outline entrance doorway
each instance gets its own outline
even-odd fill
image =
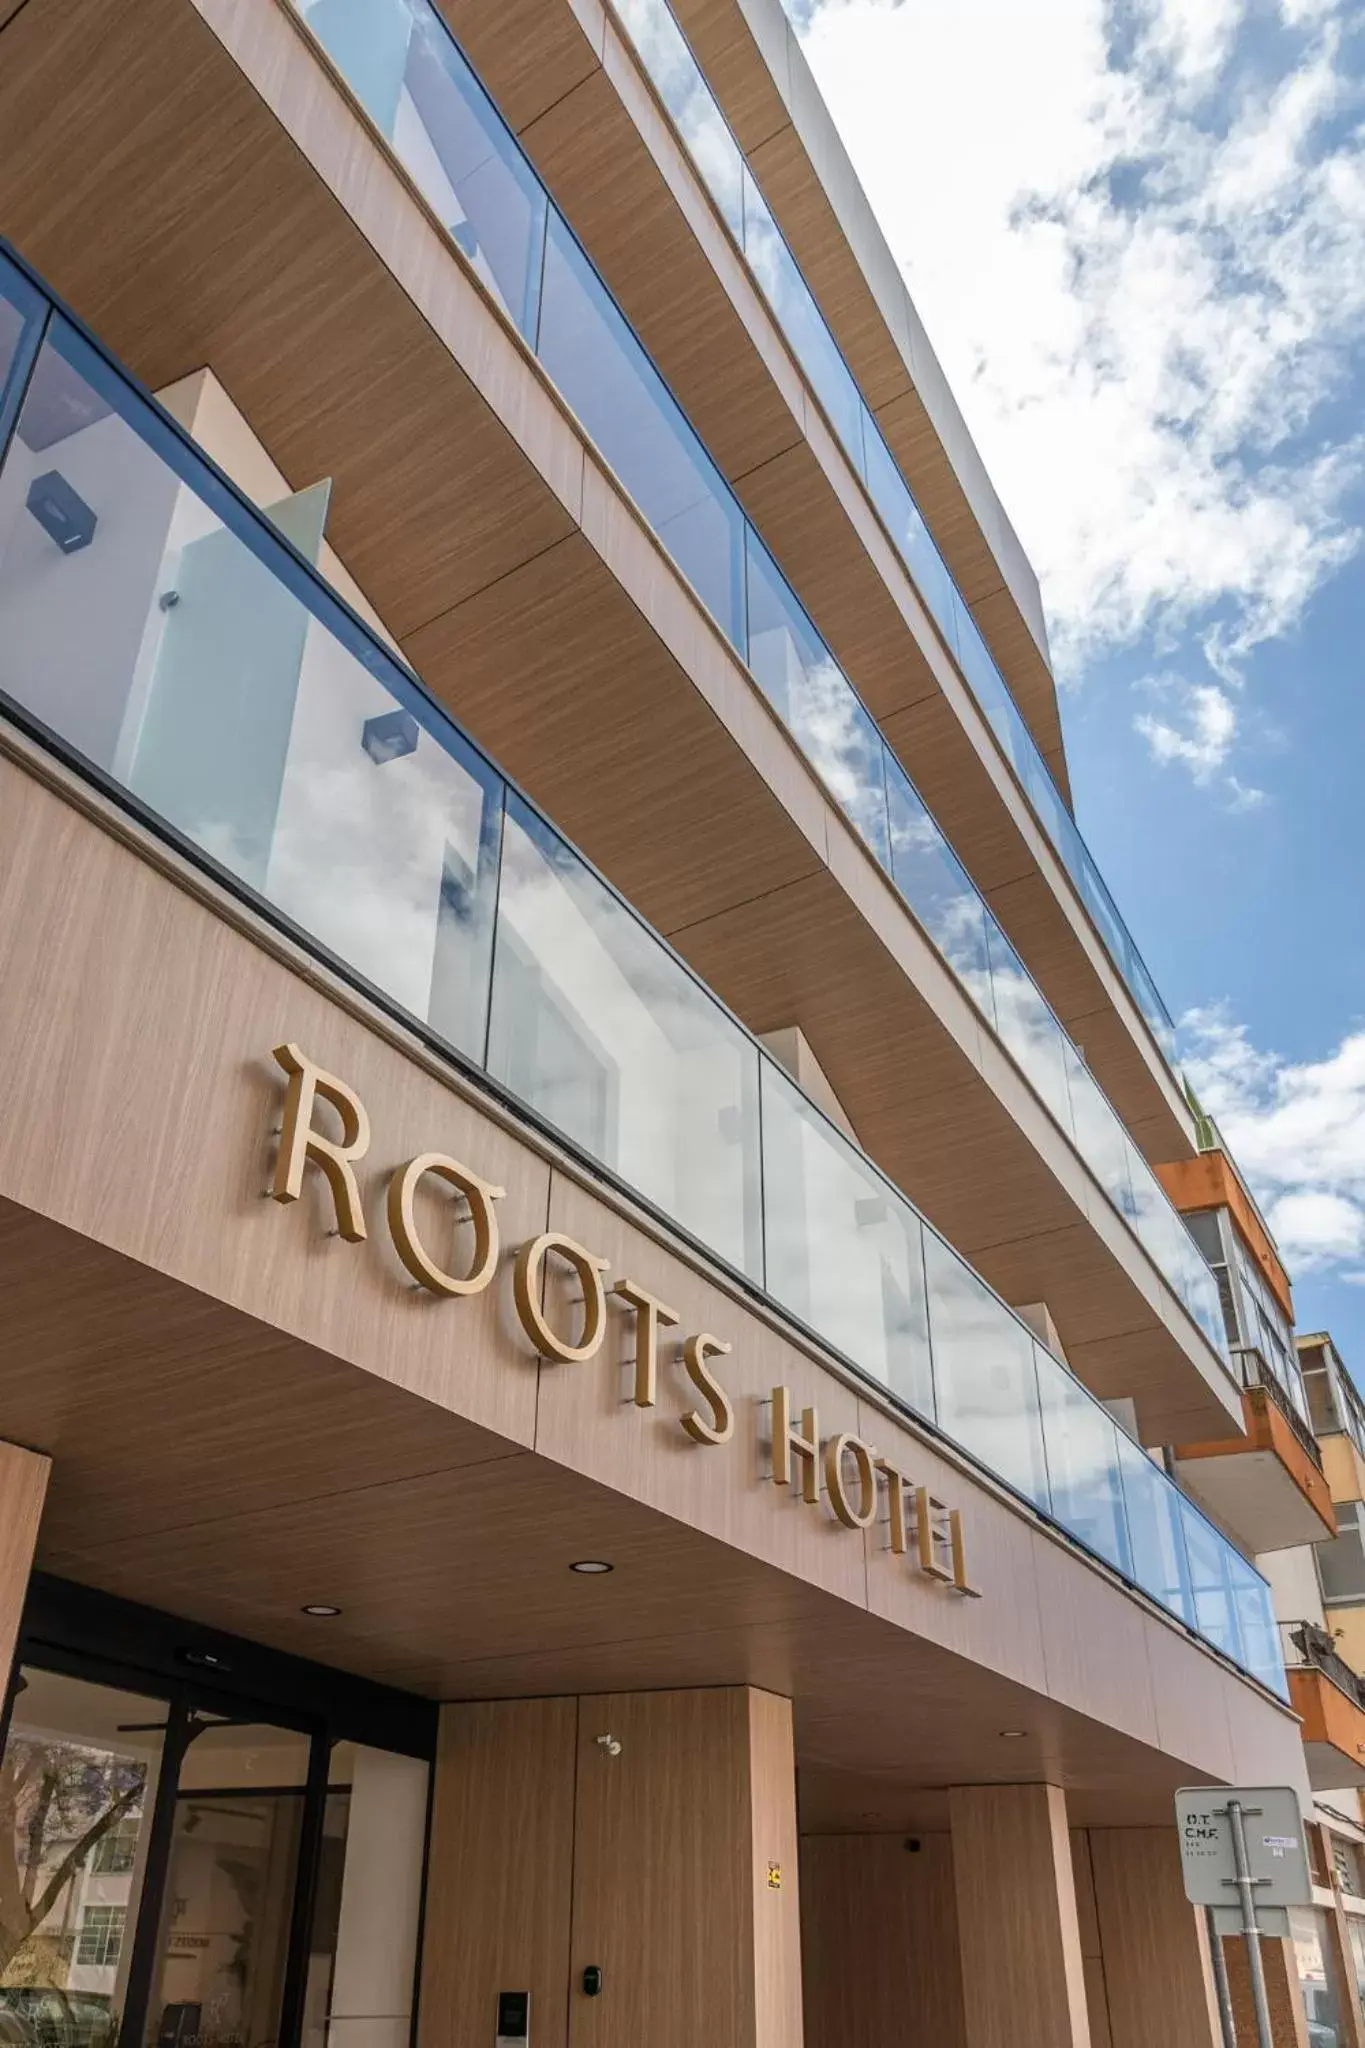
[[[410,2033],[426,1820],[428,1761],[352,1738],[334,1710],[345,1679],[317,1667],[318,1710],[310,1713],[299,1675],[314,1669],[289,1658],[285,1702],[245,1696],[221,1682],[135,1673],[92,1652],[25,1642],[12,1682],[0,1764],[0,2048],[346,2048],[361,2036],[383,2048],[406,2048]],[[250,1662],[269,1669],[271,1653],[256,1651]]]

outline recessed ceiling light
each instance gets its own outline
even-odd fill
[[[570,1566],[570,1570],[576,1573],[586,1575],[601,1575],[609,1573],[615,1568],[607,1561],[587,1559],[573,1562]]]
[[[1025,1739],[1028,1731],[1015,1728],[1008,1728],[999,1731],[1000,1737],[1004,1739]]]
[[[336,1605],[325,1603],[308,1603],[302,1607],[301,1612],[307,1616],[314,1618],[335,1618],[339,1616],[342,1610]]]

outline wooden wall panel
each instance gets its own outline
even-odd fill
[[[898,1834],[804,1835],[801,1845],[802,1956],[806,2025],[805,2048],[848,2048],[848,2044],[915,2040],[941,2048],[967,2048],[950,1836],[942,1833],[908,1837]],[[907,1847],[908,1839],[920,1843],[915,1853]]]
[[[757,1721],[755,1696],[747,1688],[600,1696],[581,1700],[569,2039],[572,2048],[696,2048],[699,2042],[738,2048],[801,2048],[799,1986],[773,1980],[785,1957],[796,1963],[799,1902],[794,1868],[776,1891],[766,1887],[766,1861],[782,1861],[794,1848],[794,1827],[783,1812],[777,1768],[783,1745],[780,1716],[765,1708]],[[589,1964],[603,1970],[602,1996],[587,1997],[580,1984]],[[609,1755],[597,1740],[606,1734],[621,1742],[620,1755]],[[789,1777],[786,1806],[794,1811],[795,1784]],[[753,1764],[766,1751],[757,1786]]]
[[[1105,1983],[1107,1987],[1112,2048],[1147,2048],[1156,2041],[1164,2048],[1219,2048],[1218,2018],[1200,1944],[1195,1912],[1183,1894],[1177,1836],[1173,1828],[1090,1830],[1088,1842]]]
[[[422,1951],[418,2048],[487,2048],[494,2037],[498,1990],[530,1990],[535,2048],[565,2048],[574,1824],[574,1779],[578,1702],[570,1698],[448,1705],[441,1716]]]
[[[953,1855],[967,2038],[971,2048],[1090,2048],[1079,1924],[1064,1795],[1056,1786],[1036,1784],[989,1787],[954,1787],[950,1794]]]
[[[4,1694],[10,1672],[15,1644],[34,1555],[51,1466],[49,1458],[7,1442],[0,1442],[0,1699]]]
[[[1094,1877],[1088,1831],[1072,1828],[1070,1838],[1081,1947],[1082,1964],[1092,2048],[1113,2048],[1113,2037],[1109,2021],[1108,1996],[1096,1903]]]
[[[792,1702],[755,1689],[748,1694],[750,1838],[754,1991],[754,2048],[801,2048],[804,2039],[802,1982],[799,1857]],[[772,1865],[776,1864],[777,1882],[773,1882]]]

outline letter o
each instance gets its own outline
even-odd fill
[[[832,1508],[839,1521],[846,1527],[858,1529],[870,1527],[877,1516],[878,1504],[875,1463],[876,1451],[854,1435],[844,1433],[833,1436],[826,1442],[824,1458],[826,1483]],[[860,1501],[856,1511],[851,1501],[845,1483],[844,1458],[847,1453],[851,1455],[858,1474]]]
[[[387,1211],[390,1230],[398,1256],[415,1281],[433,1293],[450,1298],[478,1294],[488,1285],[496,1270],[500,1250],[498,1223],[492,1204],[506,1191],[485,1181],[454,1159],[436,1152],[419,1155],[395,1171],[388,1186]],[[429,1255],[419,1238],[413,1204],[418,1184],[428,1173],[449,1183],[468,1198],[475,1237],[473,1264],[468,1274],[459,1278],[438,1265]]]
[[[583,1362],[594,1355],[602,1343],[606,1322],[606,1300],[601,1276],[611,1262],[594,1255],[569,1237],[547,1232],[524,1243],[516,1254],[513,1286],[515,1307],[521,1324],[539,1356],[565,1363]],[[541,1280],[545,1260],[551,1253],[573,1267],[583,1289],[583,1326],[578,1344],[571,1344],[558,1334],[547,1321],[540,1302]]]

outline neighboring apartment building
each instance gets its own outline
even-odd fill
[[[1365,1815],[1359,1803],[1365,1768],[1365,1558],[1359,1521],[1365,1489],[1365,1405],[1327,1333],[1295,1337],[1290,1279],[1259,1210],[1214,1124],[1199,1112],[1200,1156],[1163,1169],[1162,1178],[1216,1275],[1232,1359],[1242,1380],[1247,1429],[1241,1438],[1170,1449],[1169,1468],[1224,1528],[1254,1550],[1273,1590],[1294,1709],[1300,1717],[1306,1775],[1314,1798],[1305,1812],[1314,1889],[1313,1904],[1291,1911],[1291,1943],[1265,1943],[1278,2048],[1365,2048]],[[1254,2040],[1240,1942],[1226,1944],[1241,2039]]]
[[[1210,1255],[1179,1216],[1205,1164],[1159,996],[1075,826],[1038,593],[775,0],[85,0],[0,0],[0,1276],[0,1624],[16,1654],[0,1786],[0,2019],[20,2040],[134,2048],[451,2048],[528,2040],[540,2048],[830,2048],[912,2027],[938,2048],[1211,2048],[1218,2030],[1208,1942],[1182,1891],[1170,1795],[1181,1783],[1291,1783],[1310,1793],[1262,1552],[1310,1544],[1336,1526],[1271,1290],[1230,1348]]]

